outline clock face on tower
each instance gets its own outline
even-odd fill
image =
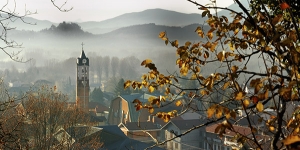
[[[83,59],[82,62],[83,63],[85,64],[86,63],[86,59]]]

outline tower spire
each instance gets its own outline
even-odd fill
[[[83,52],[83,47],[84,43],[82,42],[81,46],[82,44],[82,50]]]

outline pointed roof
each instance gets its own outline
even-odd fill
[[[87,58],[83,49],[80,56],[81,60],[83,58]]]
[[[82,50],[80,57],[77,58],[77,65],[82,66],[83,65],[89,66],[89,61],[88,56],[87,58],[83,49]],[[85,62],[87,63],[83,64],[82,60],[84,59],[87,61]]]

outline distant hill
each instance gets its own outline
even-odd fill
[[[176,40],[174,39],[183,40],[194,40],[199,39],[199,36],[195,33],[195,29],[199,26],[203,26],[199,24],[193,24],[182,27],[170,26],[161,25],[157,25],[153,23],[148,24],[136,25],[121,28],[105,34],[102,34],[101,37],[110,38],[110,37],[115,38],[126,38],[130,39],[132,38],[137,40],[144,39],[159,39],[158,34],[163,31],[166,31],[168,36],[170,40]]]
[[[157,35],[162,31],[166,31],[170,40],[178,40],[181,45],[189,40],[193,43],[201,40],[201,38],[194,32],[197,27],[202,25],[198,24],[194,24],[182,27],[173,27],[160,25],[156,25],[152,23],[152,24],[135,25],[121,28],[108,33],[96,35],[83,32],[79,30],[78,33],[80,34],[72,34],[57,32],[52,32],[51,28],[46,31],[35,32],[33,31],[21,31],[15,30],[8,35],[13,39],[20,43],[22,43],[25,48],[25,51],[30,50],[35,50],[49,52],[57,58],[63,58],[67,56],[77,57],[77,53],[74,53],[74,50],[80,50],[81,44],[82,42],[85,43],[85,47],[88,51],[93,52],[100,53],[100,51],[102,55],[119,55],[120,57],[133,55],[136,56],[149,56],[154,54],[164,49],[173,49],[170,47],[165,45],[163,41]],[[53,26],[52,28],[58,28]]]
[[[118,28],[123,27],[142,24],[155,23],[156,25],[177,26],[184,26],[196,23],[201,23],[203,19],[202,18],[200,14],[187,14],[168,10],[160,9],[150,9],[143,11],[139,12],[127,13],[113,18],[98,22],[87,22],[79,23],[80,26],[85,30],[92,33],[97,34],[103,33],[108,31],[110,30],[111,31]]]
[[[47,20],[40,20],[27,16],[29,17],[24,17],[24,23],[22,20],[18,19],[17,19],[13,21],[9,20],[5,21],[2,22],[5,23],[9,23],[9,27],[15,27],[17,31],[18,30],[22,30],[35,31],[39,31],[43,29],[48,28],[52,25],[58,25],[55,23],[51,22]],[[1,15],[3,19],[6,15],[5,14],[1,14]]]
[[[202,18],[200,14],[187,14],[168,10],[160,9],[150,9],[139,12],[128,13],[109,19],[99,22],[93,21],[78,23],[82,28],[83,30],[94,34],[98,34],[107,33],[122,27],[125,27],[134,25],[154,23],[158,25],[175,26],[184,26],[196,23],[202,23]],[[35,19],[31,17],[24,17],[24,21],[33,24],[38,24],[36,25],[24,24],[21,20],[17,20],[14,22],[10,23],[10,27],[16,27],[17,30],[24,30],[39,31],[43,29],[48,28],[52,25],[57,25],[59,24],[45,20],[41,20]]]

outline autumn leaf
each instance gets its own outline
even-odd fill
[[[222,112],[223,114],[222,108],[219,106],[218,105],[215,109],[216,111],[216,115],[215,113],[216,118],[221,118],[222,116]]]
[[[243,102],[244,107],[247,108],[248,107],[250,103],[248,99],[245,99]]]
[[[241,92],[237,92],[235,96],[235,99],[238,100],[242,100],[244,98],[245,94],[244,92],[240,91]]]
[[[151,94],[155,89],[153,86],[149,86],[148,89],[148,90]]]
[[[124,83],[124,89],[128,88],[131,84],[131,82],[132,81],[128,80]]]
[[[284,145],[290,145],[297,142],[300,142],[300,138],[299,135],[294,135],[292,134],[290,135],[283,140]]]
[[[231,69],[233,73],[237,73],[235,72],[239,69],[238,68],[237,66],[232,66]]]
[[[148,59],[144,60],[141,64],[141,66],[148,65],[148,64],[153,62],[152,61],[151,59]]]
[[[205,17],[206,15],[209,11],[207,10],[202,12],[202,17]]]
[[[272,66],[271,69],[271,73],[274,74],[278,71],[278,66]]]
[[[280,8],[283,10],[290,8],[290,7],[286,2],[282,2],[280,5]]]
[[[165,122],[169,122],[169,121],[171,117],[170,115],[164,115],[163,118],[164,123]]]
[[[196,32],[197,32],[197,33],[200,37],[204,38],[204,34],[201,28],[202,27],[196,27],[198,28],[194,31]]]
[[[176,106],[181,106],[182,104],[181,100],[177,100],[175,103]]]
[[[178,40],[174,40],[176,41],[171,42],[171,45],[177,48],[178,48]]]
[[[231,83],[231,81],[227,81],[223,86],[222,88],[223,90],[227,89],[227,88]]]
[[[191,44],[191,42],[187,41],[185,44],[185,46],[189,47]]]
[[[149,107],[148,109],[149,113],[153,114],[152,113],[154,112],[154,108],[153,107]]]
[[[144,107],[140,104],[136,104],[135,107],[136,107],[136,111],[138,111]]]
[[[257,96],[251,96],[250,98],[254,104],[258,103],[259,99]]]
[[[160,38],[165,41],[167,41],[166,34],[166,32],[160,32],[159,34],[159,38]]]
[[[212,117],[215,112],[215,105],[213,105],[207,109],[207,117],[210,118]]]
[[[134,99],[132,103],[134,103],[141,104],[140,100],[136,99]]]
[[[229,42],[229,44],[230,50],[234,51],[235,49],[235,47],[233,43]]]
[[[225,56],[225,51],[221,51],[223,52],[219,52],[217,56],[218,60],[222,62],[223,60],[224,62]]]
[[[262,112],[264,108],[263,104],[260,102],[259,101],[256,105],[256,109],[260,112]]]

